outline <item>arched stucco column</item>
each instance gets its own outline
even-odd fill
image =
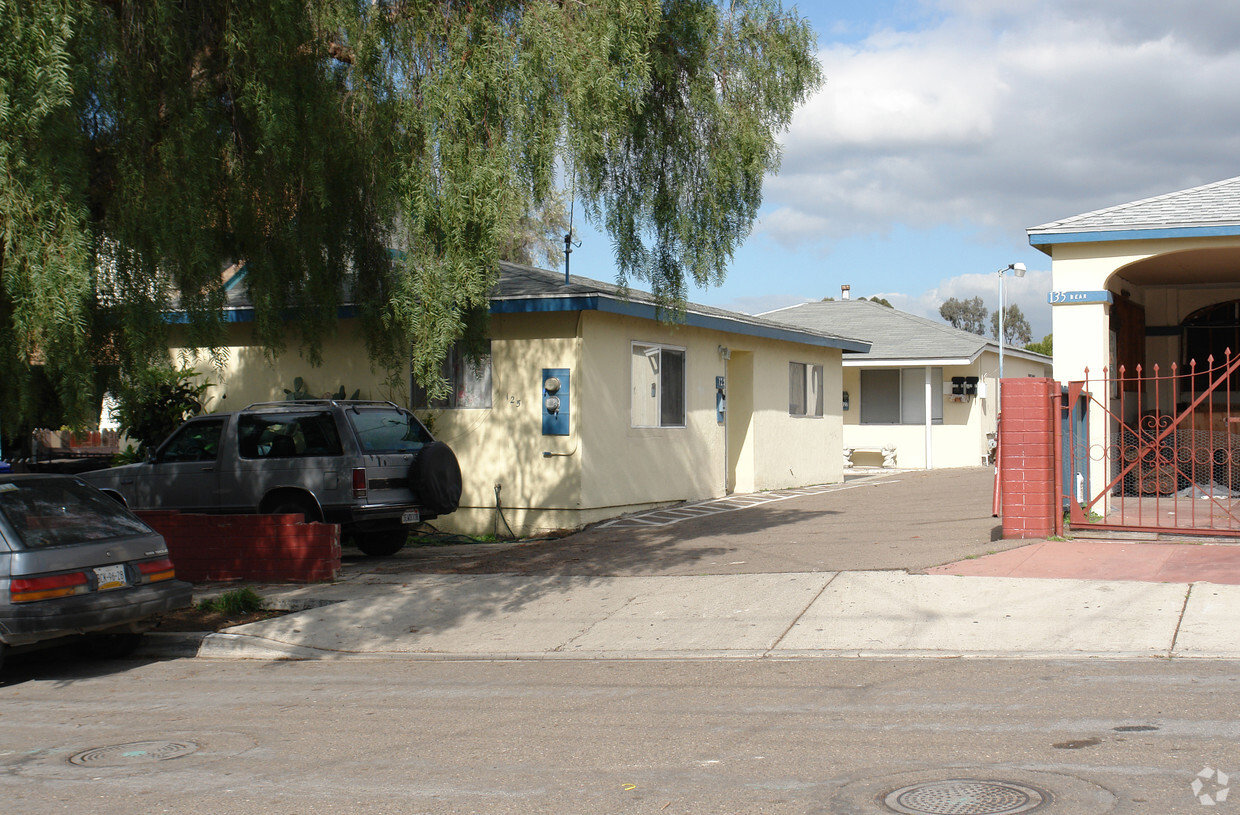
[[[1070,294],[1106,292],[1108,281],[1118,268],[1132,260],[1131,255],[1095,256],[1079,247],[1072,247],[1072,255],[1055,257],[1052,265],[1054,290],[1067,298],[1052,307],[1052,324],[1055,341],[1053,378],[1062,384],[1085,379],[1087,369],[1090,380],[1089,389],[1099,404],[1110,405],[1110,396],[1103,384],[1104,369],[1111,375],[1110,305],[1094,296],[1083,302],[1074,302]],[[1088,473],[1090,491],[1095,494],[1105,486],[1108,480],[1107,466],[1103,455],[1110,433],[1110,422],[1102,409],[1090,410],[1088,445],[1090,457]],[[1101,505],[1094,508],[1104,515],[1108,509],[1105,497]]]
[[[1055,306],[1052,312],[1052,324],[1056,345],[1053,368],[1053,377],[1062,383],[1084,379],[1087,369],[1092,380],[1103,376],[1103,369],[1110,366],[1109,304],[1104,303],[1093,303],[1085,305]]]
[[[1098,402],[1104,405],[1109,404],[1110,396],[1103,385],[1104,369],[1110,369],[1109,306],[1105,303],[1092,303],[1083,305],[1064,305],[1055,307],[1052,313],[1056,350],[1054,357],[1054,379],[1062,384],[1084,379],[1088,369],[1090,383],[1087,388]],[[1088,470],[1090,491],[1095,494],[1107,483],[1106,458],[1100,454],[1105,449],[1110,431],[1109,422],[1101,410],[1090,410],[1091,419],[1088,430],[1088,448],[1090,455]],[[1103,506],[1095,508],[1102,514],[1107,514],[1107,499],[1103,498]]]

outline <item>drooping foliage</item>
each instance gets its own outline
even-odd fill
[[[33,366],[43,366],[81,414],[93,392],[92,368],[111,367],[130,377],[167,357],[167,313],[184,314],[192,344],[218,350],[223,340],[224,267],[243,262],[257,340],[274,353],[293,343],[314,360],[343,300],[355,304],[376,363],[396,370],[408,366],[435,394],[439,364],[453,340],[476,329],[497,274],[496,260],[558,190],[567,191],[613,240],[619,280],[647,282],[670,314],[683,304],[689,286],[718,282],[758,211],[763,176],[778,166],[777,134],[820,79],[810,27],[773,0],[524,0],[426,1],[268,0],[264,4],[184,0],[0,0],[0,363],[7,382],[21,383]],[[12,415],[24,387],[0,393],[0,414]]]
[[[0,389],[0,408],[9,417],[37,412],[47,402],[37,398],[38,382],[46,377],[70,404],[67,411],[80,412],[91,390],[88,369],[80,363],[87,349],[91,292],[91,261],[85,191],[90,180],[76,115],[75,94],[83,72],[69,50],[74,31],[71,0],[19,3],[14,0],[0,0],[0,374],[6,386]]]

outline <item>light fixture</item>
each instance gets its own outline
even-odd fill
[[[1004,349],[1005,343],[1004,332],[1005,302],[1003,284],[1005,273],[1011,271],[1017,278],[1023,278],[1026,273],[1026,265],[1022,263],[1014,263],[998,270],[999,282],[999,305],[998,328],[999,360],[999,381],[996,388],[996,397],[998,402],[1001,395],[1001,381],[1004,375]],[[997,409],[1002,410],[1001,400]]]

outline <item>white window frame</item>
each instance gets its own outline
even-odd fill
[[[860,389],[860,402],[859,423],[865,425],[885,425],[922,426],[926,424],[924,415],[914,421],[905,415],[905,404],[918,404],[924,406],[924,367],[907,367],[903,368],[861,368],[859,379]],[[895,374],[897,385],[895,396],[896,402],[897,421],[893,422],[866,421],[867,394],[865,383],[868,374],[872,375],[880,372]],[[931,366],[932,402],[931,425],[943,425],[944,380],[943,368],[939,366]],[[917,387],[913,388],[907,399],[904,393],[906,374],[916,373],[907,377],[917,380]]]
[[[441,367],[440,373],[450,384],[450,393],[446,399],[428,400],[426,390],[415,384],[414,407],[421,409],[449,410],[470,409],[490,409],[493,404],[493,374],[490,340],[486,340],[486,353],[481,356],[476,365],[466,356],[463,343],[458,341],[450,347]]]
[[[687,348],[655,342],[634,340],[630,342],[629,367],[630,393],[630,423],[632,428],[654,429],[685,428],[687,424],[688,407],[687,402]],[[664,424],[664,390],[662,381],[663,363],[663,355],[666,351],[681,357],[681,380],[679,384],[680,414],[680,422],[675,424]],[[658,369],[655,373],[653,381],[647,380],[640,383],[635,381],[633,362],[638,348],[646,349],[642,352],[645,357],[652,357],[656,351],[660,358]],[[641,417],[649,412],[645,410],[639,410],[639,396],[643,399],[652,398],[656,401],[653,408],[655,424],[640,423]],[[647,385],[654,386],[654,392],[648,397],[644,396]],[[642,393],[637,393],[640,386]]]
[[[798,418],[822,418],[824,414],[823,380],[824,376],[824,366],[819,364],[790,361],[789,366],[789,415]],[[794,397],[798,392],[801,398],[801,412],[797,411],[797,405],[794,401]]]

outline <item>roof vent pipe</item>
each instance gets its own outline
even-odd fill
[[[841,299],[845,301],[850,300],[850,291],[851,287],[848,283],[841,286]]]

